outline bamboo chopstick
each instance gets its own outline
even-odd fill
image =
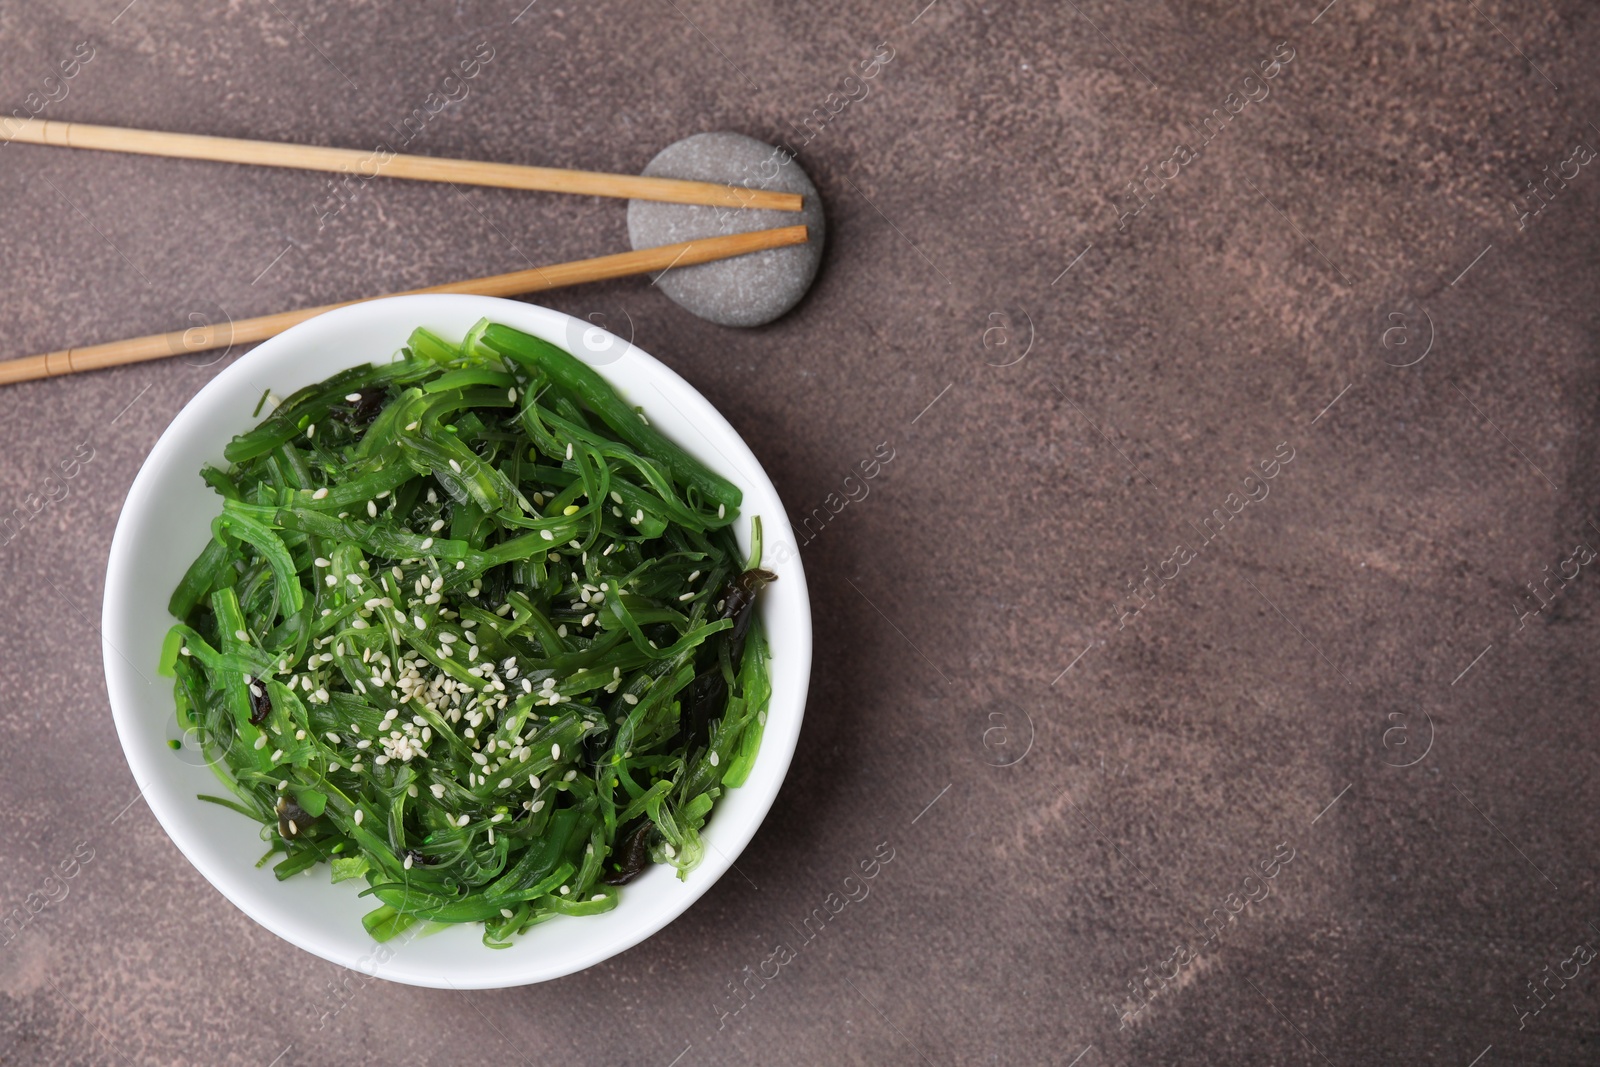
[[[505,297],[703,263],[758,251],[805,243],[808,229],[801,225],[696,240],[406,291],[395,295],[450,293]],[[324,312],[377,298],[360,299],[222,324],[61,351],[0,362],[0,385],[104,368],[263,340]]]
[[[804,203],[802,195],[705,182],[509,164],[453,160],[395,153],[309,146],[34,119],[21,126],[8,140],[23,143],[313,170],[533,190],[726,207],[800,211]]]

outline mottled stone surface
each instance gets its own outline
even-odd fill
[[[670,298],[693,313],[721,325],[747,327],[766,325],[792,309],[804,296],[816,275],[825,242],[825,216],[816,188],[786,147],[769,145],[740,133],[698,133],[666,147],[644,168],[644,175],[734,184],[742,188],[798,193],[806,198],[800,213],[633,201],[628,208],[629,239],[634,248],[645,248],[755,230],[804,224],[808,227],[807,243],[662,272],[653,279]]]
[[[26,1064],[674,1063],[1290,1065],[1596,1063],[1600,971],[1562,963],[1598,932],[1600,574],[1572,551],[1599,538],[1600,170],[1572,164],[1536,206],[1520,196],[1600,136],[1600,12],[1579,0],[988,3],[494,2],[371,4],[62,0],[0,7],[0,114],[24,107],[84,39],[96,48],[48,117],[353,147],[410,138],[409,151],[638,173],[665,145],[705,129],[793,145],[828,207],[829,246],[807,299],[770,327],[734,331],[690,316],[642,278],[541,296],[540,301],[608,324],[679,370],[731,418],[815,536],[805,546],[818,643],[807,722],[784,793],[737,867],[677,923],[602,967],[539,987],[471,995],[368,984],[265,934],[197,877],[138,801],[106,709],[97,626],[105,553],[126,487],[164,425],[219,367],[171,361],[0,390],[0,511],[55,497],[1,548],[0,913],[66,891],[0,950],[0,1062]],[[170,329],[194,311],[240,317],[627,249],[623,203],[400,182],[329,193],[324,176],[13,145],[0,149],[0,265],[8,356]],[[746,978],[883,841],[896,857],[774,980]],[[1123,1026],[1130,983],[1176,971],[1164,992]],[[482,41],[494,50],[473,79],[442,88]],[[1269,80],[1243,80],[1287,40],[1294,57]],[[1519,1024],[1532,980],[1549,981],[1548,1007]],[[886,442],[894,457],[863,482],[859,466]],[[429,93],[467,94],[428,117]],[[1207,941],[1231,895],[1240,911]],[[737,1015],[731,981],[755,991]]]

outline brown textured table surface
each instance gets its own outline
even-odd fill
[[[108,124],[357,147],[405,138],[413,152],[636,172],[665,144],[703,129],[789,140],[826,199],[832,244],[810,297],[773,327],[742,333],[695,320],[638,279],[548,295],[545,303],[620,325],[700,388],[748,438],[799,520],[819,507],[827,521],[806,547],[818,649],[804,733],[779,803],[732,875],[657,937],[599,967],[543,986],[467,995],[369,982],[278,941],[232,908],[184,862],[138,797],[109,720],[97,627],[106,550],[126,487],[171,416],[222,366],[172,360],[0,391],[4,694],[0,739],[0,1060],[9,1063],[669,1063],[1588,1064],[1600,1057],[1597,865],[1597,394],[1600,16],[1578,0],[1191,2],[748,4],[722,0],[344,5],[248,0],[220,8],[163,0],[62,0],[0,8],[0,110]],[[270,312],[626,248],[621,203],[391,181],[331,190],[325,176],[14,145],[0,149],[0,257],[7,356]],[[895,858],[807,944],[794,928],[884,842]],[[843,506],[847,474],[883,444],[895,458]],[[469,82],[443,81],[483,43],[493,52]],[[797,953],[772,979],[751,978],[780,943]],[[876,78],[847,83],[876,52]]]

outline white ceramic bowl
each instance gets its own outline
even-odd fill
[[[752,838],[777,795],[797,742],[809,676],[812,639],[806,581],[797,557],[763,560],[780,578],[762,595],[761,614],[772,649],[772,698],[758,758],[746,783],[721,797],[704,832],[705,860],[682,882],[671,869],[656,865],[624,889],[619,907],[599,916],[556,918],[531,930],[507,950],[485,948],[480,925],[440,927],[380,946],[366,934],[359,920],[376,902],[358,897],[361,881],[332,885],[325,867],[280,883],[269,869],[253,866],[265,849],[258,823],[195,798],[225,791],[190,738],[178,752],[168,742],[180,739],[170,681],[156,674],[159,648],[172,621],[165,608],[172,589],[207,539],[221,500],[197,476],[203,460],[222,465],[224,444],[260,420],[251,415],[266,388],[281,396],[356,364],[388,361],[418,325],[455,340],[484,317],[548,339],[588,359],[665,434],[744,490],[743,515],[761,515],[767,545],[792,545],[795,538],[778,495],[756,458],[726,420],[679,375],[631,344],[555,310],[491,297],[422,295],[375,300],[326,313],[267,341],[220,373],[183,409],[156,444],[129,490],[110,550],[103,609],[103,653],[112,712],[130,768],[152,811],[182,853],[227,899],[276,935],[337,964],[398,982],[434,987],[495,988],[547,980],[580,970],[636,945],[682,913],[726,871]],[[741,544],[748,548],[748,525],[739,523]]]

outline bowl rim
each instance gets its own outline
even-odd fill
[[[255,875],[216,863],[203,848],[205,835],[190,823],[192,809],[209,807],[166,781],[150,747],[148,701],[158,699],[172,716],[170,686],[159,676],[153,686],[113,643],[135,619],[149,617],[150,605],[131,603],[136,541],[155,507],[156,483],[175,468],[194,473],[205,457],[192,450],[195,438],[216,432],[207,425],[220,405],[233,401],[241,383],[258,396],[260,376],[345,329],[365,323],[405,332],[443,317],[487,318],[546,338],[570,351],[572,337],[593,338],[598,327],[560,311],[520,301],[465,295],[410,295],[371,300],[325,312],[266,340],[222,370],[186,403],[152,447],[131,484],[118,518],[108,555],[102,612],[102,652],[112,716],[131,772],[162,829],[193,867],[237,908],[279,937],[335,964],[400,983],[437,988],[501,988],[553,979],[584,969],[637,945],[680,916],[732,867],[770,812],[796,750],[809,683],[813,636],[804,571],[797,552],[783,554],[785,644],[773,654],[794,660],[781,694],[775,678],[758,760],[744,784],[719,798],[718,811],[738,797],[739,821],[717,833],[716,811],[702,832],[708,845],[705,856],[667,905],[653,907],[654,915],[624,927],[621,936],[601,937],[602,925],[595,922],[594,946],[553,959],[524,950],[525,966],[496,966],[491,976],[466,966],[461,973],[439,974],[407,963],[404,952],[386,952],[359,929],[367,954],[352,959],[351,946],[325,943],[283,916],[283,909],[257,892]],[[600,330],[624,354],[595,368],[622,390],[649,387],[682,413],[707,444],[678,438],[677,443],[742,488],[747,498],[766,497],[775,507],[761,509],[767,565],[774,547],[796,544],[782,501],[757,457],[720,412],[675,371],[629,342]],[[385,358],[361,351],[335,355],[305,379],[273,383],[279,396],[349,367]],[[557,917],[519,937],[515,945],[532,945],[541,931],[556,923],[592,923],[624,912],[626,895],[615,910],[598,916]],[[484,964],[517,950],[484,949],[477,923],[444,928],[471,931]],[[610,371],[625,361],[627,381],[615,381]],[[761,608],[771,634],[771,597]],[[162,634],[174,620],[159,608]],[[265,415],[237,424],[233,434],[247,429]]]

